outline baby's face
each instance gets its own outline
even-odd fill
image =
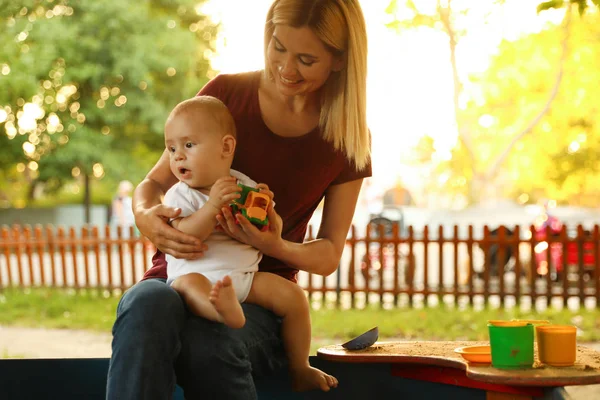
[[[187,118],[183,116],[177,116],[169,121],[165,128],[165,140],[166,148],[170,155],[170,166],[174,175],[181,181],[196,189],[208,188],[220,177],[229,175],[230,161],[223,156],[223,135],[211,118]],[[206,121],[206,123],[198,123],[198,121]]]

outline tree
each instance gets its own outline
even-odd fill
[[[538,12],[550,9],[556,8],[569,7],[573,5],[577,6],[580,14],[583,15],[589,8],[590,3],[589,0],[550,0],[542,2],[538,6]],[[598,7],[600,7],[600,0],[591,0],[591,3],[595,4]]]
[[[444,1],[438,0],[434,12],[424,12],[412,1],[407,1],[405,6],[411,14],[411,18],[395,21],[389,25],[395,29],[407,29],[417,27],[427,27],[445,32],[448,42],[450,67],[452,71],[454,90],[453,98],[455,117],[459,140],[452,159],[445,166],[455,172],[455,179],[446,180],[455,192],[458,182],[468,182],[464,187],[470,202],[477,202],[492,188],[497,187],[501,169],[516,145],[536,128],[544,116],[549,112],[563,81],[564,65],[567,55],[567,45],[570,28],[570,7],[567,7],[563,23],[564,31],[562,37],[556,38],[556,44],[560,45],[561,51],[553,57],[554,63],[553,67],[537,71],[544,81],[551,81],[552,85],[540,96],[526,104],[518,113],[513,113],[517,118],[505,125],[497,125],[491,130],[483,117],[487,116],[493,119],[493,114],[481,114],[481,109],[473,106],[475,102],[473,92],[481,94],[481,88],[476,85],[481,82],[472,82],[460,72],[457,60],[457,49],[461,40],[468,32],[468,27],[461,26],[461,19],[470,12],[470,8],[454,9],[451,0]],[[395,14],[399,6],[398,1],[392,1],[388,10]],[[497,7],[501,7],[503,2],[496,2],[490,6],[488,13],[494,13]]]
[[[0,143],[8,156],[0,161],[0,168],[6,176],[25,164],[32,188],[43,182],[46,190],[55,190],[79,174],[86,183],[93,177],[112,176],[115,181],[121,179],[139,180],[164,149],[163,126],[170,109],[178,102],[195,94],[207,79],[209,60],[205,57],[216,29],[207,18],[196,11],[198,2],[189,0],[157,0],[140,2],[113,0],[97,1],[91,0],[69,1],[22,0],[17,2],[0,1],[2,24],[0,39],[5,44],[0,53],[0,79],[0,103],[5,109],[0,115],[6,134],[0,136]],[[89,184],[84,197],[89,200]]]

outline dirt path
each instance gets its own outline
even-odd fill
[[[0,358],[67,358],[110,357],[112,335],[108,333],[100,333],[85,331],[53,329],[41,329],[0,326]]]
[[[77,358],[100,357],[110,357],[112,335],[108,333],[100,333],[87,331],[9,327],[0,326],[0,358]],[[568,387],[567,391],[573,400],[581,400],[600,399],[600,385],[589,385],[587,386]],[[587,344],[600,352],[600,343]]]

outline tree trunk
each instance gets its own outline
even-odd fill
[[[90,177],[86,172],[84,175],[84,197],[85,219],[85,223],[89,225],[91,221],[91,216],[90,218],[91,210],[91,194]]]
[[[519,140],[532,131],[549,111],[553,102],[557,95],[561,84],[564,73],[564,65],[567,57],[568,49],[568,41],[570,34],[571,10],[571,6],[568,6],[565,15],[564,37],[561,45],[562,49],[561,55],[558,64],[558,70],[555,78],[553,87],[545,104],[539,112],[527,125],[523,130],[514,135],[510,142],[497,158],[488,171],[485,178],[489,182],[493,182],[498,172],[500,167],[507,158],[510,152]]]
[[[26,204],[29,205],[35,200],[35,192],[36,186],[38,182],[37,179],[34,179],[30,182],[28,191],[27,196]]]
[[[523,130],[514,135],[511,141],[499,155],[488,170],[480,172],[478,167],[471,135],[469,130],[460,116],[459,109],[459,100],[463,87],[459,77],[456,57],[457,35],[452,24],[451,16],[452,12],[450,0],[444,7],[439,0],[437,4],[438,15],[443,25],[449,40],[450,60],[452,71],[454,90],[453,96],[455,119],[460,140],[468,152],[471,163],[472,178],[469,184],[468,197],[470,203],[477,203],[486,193],[485,189],[494,184],[497,175],[500,168],[517,142],[533,130],[550,109],[552,103],[556,97],[564,74],[564,66],[568,49],[568,40],[570,31],[571,7],[568,7],[565,16],[565,33],[562,44],[562,52],[558,64],[558,68],[553,87],[546,102],[540,111],[527,125]]]
[[[449,0],[445,6],[442,5],[440,0],[437,1],[437,10],[439,18],[443,25],[447,36],[450,54],[450,64],[452,69],[453,85],[453,95],[454,117],[459,139],[464,146],[468,154],[470,161],[470,167],[472,175],[467,194],[469,203],[474,203],[478,202],[480,192],[479,189],[479,172],[477,166],[477,160],[475,156],[472,138],[469,130],[460,115],[460,104],[459,100],[463,90],[463,86],[459,76],[456,54],[456,49],[458,41],[457,35],[452,24],[452,14],[451,1]]]

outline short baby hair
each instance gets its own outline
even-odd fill
[[[230,112],[225,104],[217,98],[211,96],[204,95],[191,98],[181,102],[171,112],[166,122],[168,124],[170,120],[176,117],[182,117],[189,118],[194,122],[201,123],[208,115],[213,121],[220,130],[221,135],[229,134],[236,137],[236,131],[235,122]]]

